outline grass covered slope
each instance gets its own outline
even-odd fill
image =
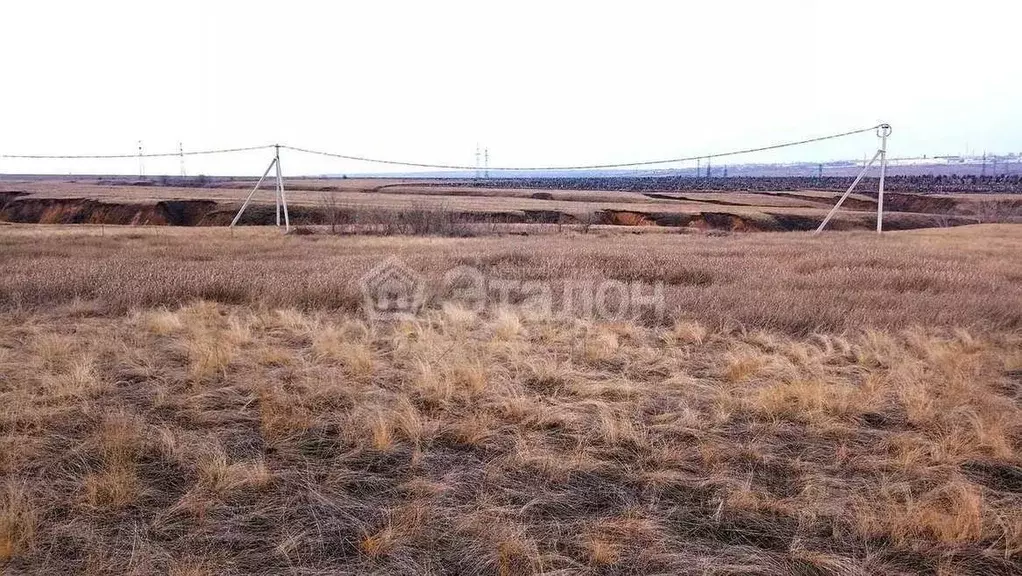
[[[124,232],[89,237],[77,230],[14,227],[0,235],[0,567],[7,572],[135,573],[462,574],[592,573],[683,574],[1011,574],[1022,570],[1022,338],[1018,321],[1018,230],[1001,226],[874,237],[852,234],[742,238],[645,237],[563,238],[537,249],[533,239],[322,239]],[[545,278],[647,275],[665,280],[666,317],[617,320],[531,317],[509,307],[478,312],[434,301],[420,317],[384,323],[366,323],[351,279],[394,252],[431,281],[462,258],[499,277]]]

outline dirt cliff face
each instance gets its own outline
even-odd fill
[[[601,223],[606,224],[628,226],[655,226],[658,224],[652,214],[642,212],[624,211],[616,211],[608,210],[603,212],[600,219]]]
[[[154,204],[144,203],[110,203],[87,199],[44,199],[15,197],[6,199],[0,198],[0,221],[24,223],[59,224],[161,225],[184,226],[220,225],[230,223],[230,217],[219,217],[220,208],[216,202],[205,200],[161,201]]]
[[[239,206],[233,203],[221,203],[211,200],[166,200],[147,203],[109,202],[83,198],[35,198],[22,192],[2,192],[0,196],[0,221],[24,223],[184,226],[225,226],[231,223]],[[823,216],[808,216],[772,211],[733,213],[723,207],[720,211],[689,213],[636,210],[596,210],[590,223],[631,227],[660,227],[736,231],[780,231],[811,230],[818,226]],[[893,193],[887,205],[889,211],[885,219],[886,229],[904,229],[968,224],[977,222],[976,213],[966,214],[962,206],[969,204],[954,198],[931,198]],[[449,216],[463,223],[580,224],[579,216],[556,210],[523,210],[512,212],[460,212]],[[324,225],[332,222],[355,223],[364,220],[365,214],[355,209],[341,209],[334,215],[325,209],[308,206],[293,206],[290,210],[290,222],[295,225]],[[870,229],[876,217],[867,211],[841,214],[830,223],[832,229]],[[276,221],[275,207],[271,204],[250,205],[239,222],[243,225],[273,225]],[[373,216],[382,219],[402,217],[382,209]]]
[[[2,209],[7,203],[12,201],[20,196],[27,194],[26,192],[18,191],[0,191],[0,209]]]
[[[92,200],[78,199],[28,199],[15,199],[7,203],[0,212],[0,218],[6,221],[26,223],[61,224],[144,224],[167,225],[167,221],[158,211],[156,205],[106,204]]]
[[[886,210],[921,213],[934,213],[947,214],[955,212],[959,205],[954,198],[894,193],[885,193],[884,201]]]
[[[217,202],[206,200],[187,200],[185,201],[162,201],[157,203],[156,210],[170,225],[187,226],[208,225],[205,221],[217,208]]]

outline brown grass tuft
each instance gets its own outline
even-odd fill
[[[518,314],[512,310],[505,308],[499,308],[493,321],[493,328],[495,337],[500,340],[511,340],[517,337],[522,331],[522,323]]]
[[[233,342],[223,338],[215,332],[203,330],[193,333],[185,343],[189,364],[189,376],[192,382],[205,382],[219,376],[226,376],[227,367],[234,356],[236,350]]]
[[[984,499],[978,488],[973,484],[959,480],[955,480],[918,495],[905,488],[896,485],[887,487],[879,494],[866,497],[858,503],[856,513],[859,529],[868,535],[887,535],[899,542],[907,543],[914,539],[930,539],[947,544],[977,543],[984,535]]]
[[[308,430],[312,422],[312,416],[302,400],[291,393],[281,388],[268,386],[259,390],[257,394],[260,428],[263,436],[269,443],[283,441],[301,434]]]
[[[619,543],[602,538],[598,536],[590,536],[585,539],[584,546],[589,557],[590,563],[597,566],[608,566],[616,564],[619,561],[622,547]]]
[[[700,323],[696,321],[678,319],[674,324],[670,332],[670,336],[677,342],[687,344],[702,344],[709,335],[709,331]]]
[[[56,373],[43,373],[42,378],[42,384],[53,396],[64,397],[86,398],[102,391],[106,384],[101,379],[96,368],[96,360],[85,352],[80,356],[66,359],[64,369]]]
[[[359,547],[360,551],[370,558],[375,559],[382,557],[388,554],[394,547],[396,539],[396,533],[392,526],[388,525],[371,534],[364,534],[359,543]]]
[[[727,382],[734,383],[739,383],[751,379],[764,367],[766,363],[763,357],[760,353],[750,350],[743,349],[729,353],[725,358],[723,377]]]
[[[178,313],[170,311],[166,308],[162,308],[155,310],[145,311],[140,314],[140,319],[143,326],[152,333],[158,335],[168,335],[177,333],[183,330],[184,325]]]
[[[0,485],[0,568],[7,561],[26,553],[34,543],[37,528],[40,520],[38,511],[24,486],[8,481]]]
[[[93,508],[115,510],[123,508],[134,503],[141,493],[142,486],[138,476],[137,459],[144,440],[143,424],[140,418],[122,410],[106,414],[95,434],[94,439],[101,464],[101,469],[85,476],[83,483],[86,503]]]
[[[140,494],[141,488],[136,468],[132,463],[119,463],[108,466],[100,472],[86,475],[82,481],[84,489],[86,503],[93,508],[109,510],[118,510],[134,503]]]
[[[223,494],[239,488],[248,487],[255,489],[262,489],[268,486],[275,478],[262,458],[253,461],[231,462],[222,445],[215,444],[205,447],[196,460],[196,466],[199,487],[211,494]]]

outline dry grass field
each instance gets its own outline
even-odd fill
[[[988,225],[888,233],[653,235],[609,233],[441,238],[282,235],[268,229],[0,225],[0,574],[612,574],[969,575],[1022,573],[1022,225]],[[663,314],[641,311],[618,318],[528,314],[514,300],[478,311],[443,298],[441,276],[455,266],[472,266],[488,278],[549,284],[606,280],[663,285]],[[423,277],[427,304],[417,316],[371,321],[363,314],[359,277],[392,255]]]

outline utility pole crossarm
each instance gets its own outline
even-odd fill
[[[233,228],[239,221],[246,208],[248,207],[253,197],[269,174],[271,170],[275,170],[274,181],[274,191],[276,207],[276,223],[279,228],[280,223],[281,207],[283,211],[285,226],[285,232],[290,232],[290,222],[285,192],[279,153],[280,145],[274,145],[275,154],[264,172],[246,198],[240,209],[230,224],[230,228]]]
[[[849,187],[830,211],[815,231],[814,235],[822,232],[831,219],[876,161],[880,159],[880,169],[878,187],[877,216],[876,232],[882,234],[883,226],[884,191],[887,162],[887,140],[892,131],[890,124],[882,123],[877,128],[877,136],[880,140],[880,146],[871,159],[865,163],[862,169]]]

